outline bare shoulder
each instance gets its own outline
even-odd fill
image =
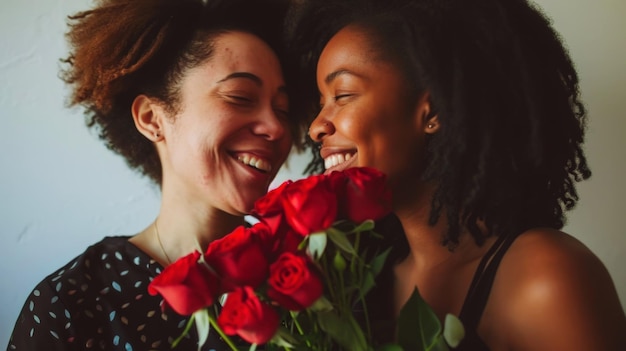
[[[585,277],[585,272],[596,271],[606,271],[603,264],[596,255],[579,240],[564,232],[548,228],[536,228],[521,234],[512,244],[503,261],[503,268],[514,273],[523,273],[530,270],[533,274],[527,276],[532,280],[548,278],[552,281],[556,278],[563,279],[572,278],[579,279]],[[548,276],[553,273],[557,276]]]
[[[608,350],[619,349],[626,341],[626,319],[611,277],[600,259],[582,243],[571,235],[557,230],[540,228],[522,233],[511,246],[500,265],[485,316],[495,328],[507,328],[504,335],[501,330],[498,334],[507,336],[499,341],[503,349],[532,350],[593,350]]]

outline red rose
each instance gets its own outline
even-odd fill
[[[260,301],[252,288],[247,286],[242,288],[237,288],[227,295],[226,301],[220,314],[217,319],[218,324],[225,334],[230,335],[238,335],[248,342],[256,344],[264,344],[272,339],[278,328],[279,324],[279,317],[276,311],[269,305]]]
[[[292,229],[288,225],[284,225],[284,230],[281,231],[280,236],[280,245],[278,246],[278,250],[273,253],[279,253],[290,252],[294,253],[300,250],[297,249],[304,239],[303,236]]]
[[[299,180],[284,189],[282,196],[283,203],[286,220],[296,232],[304,236],[316,232],[327,229],[335,221],[337,213],[337,199],[335,193],[330,189],[330,184],[323,175],[318,175]]]
[[[246,229],[247,233],[255,243],[261,247],[265,257],[267,262],[267,259],[270,255],[278,240],[275,236],[275,234],[265,222],[261,221]],[[243,230],[244,229],[236,228],[235,231]]]
[[[350,180],[344,171],[334,171],[330,173],[323,176],[327,178],[325,180],[329,185],[332,191],[336,193],[338,198],[341,198],[343,193],[345,192],[345,187],[347,182]]]
[[[265,216],[261,216],[257,217],[258,220],[266,225],[273,234],[274,234],[280,231],[281,226],[286,223],[284,219],[284,214],[282,213],[276,213],[274,214]]]
[[[345,186],[345,191],[340,210],[341,215],[346,217],[351,220],[358,223],[368,219],[377,220],[385,216],[391,212],[391,192],[386,185],[386,176],[379,171],[372,168],[360,167],[362,168],[351,168],[344,171],[349,180]]]
[[[298,251],[298,247],[304,238],[301,234],[295,232],[287,222],[283,220],[284,215],[277,215],[270,218],[270,224],[266,223],[267,218],[263,217],[260,218],[261,221],[254,226],[263,225],[270,232],[269,236],[264,238],[267,255],[269,262],[273,262],[280,253],[287,252],[294,252]],[[276,228],[270,228],[270,225],[276,225]]]
[[[154,295],[160,294],[164,299],[165,307],[169,306],[176,312],[181,315],[190,315],[202,308],[212,305],[219,292],[219,285],[218,278],[203,264],[198,262],[200,256],[200,252],[195,252],[177,260],[152,280],[148,287],[149,294]]]
[[[267,260],[261,236],[255,231],[263,229],[259,227],[246,228],[241,225],[232,232],[220,239],[213,241],[209,246],[206,253],[205,258],[209,265],[215,270],[222,281],[222,288],[221,292],[227,292],[232,290],[237,286],[241,286],[248,285],[253,287],[257,287],[266,280],[268,274],[269,264]]]
[[[270,271],[268,296],[282,306],[293,311],[299,311],[311,306],[314,302],[320,298],[323,292],[323,285],[318,275],[312,270],[313,266],[307,256],[294,254],[286,252],[282,254],[270,267]]]
[[[287,180],[278,187],[270,191],[265,195],[256,201],[252,213],[254,215],[264,216],[271,215],[278,213],[282,213],[282,205],[281,200],[282,194],[286,188],[290,186],[293,182],[291,180]]]

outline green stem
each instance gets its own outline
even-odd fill
[[[345,287],[345,281],[343,271],[340,271],[339,273],[338,271],[339,281],[340,296],[341,302],[341,306],[346,306],[347,302],[346,300]]]
[[[353,275],[354,282],[358,282],[358,286],[362,280],[362,276],[357,267],[359,256],[360,232],[356,231],[355,234],[355,238],[353,244],[354,252],[350,258],[350,271]]]
[[[361,236],[361,232],[359,230],[356,234],[355,242],[354,244],[354,248],[355,252],[359,253],[360,240]]]
[[[230,348],[230,349],[234,351],[238,351],[238,349],[234,343],[232,341],[229,336],[227,336],[219,326],[213,314],[214,313],[209,313],[209,319],[210,323],[220,336],[226,343]]]
[[[368,339],[370,338],[371,332],[370,321],[369,321],[367,305],[365,298],[364,296],[361,300],[361,303],[363,307],[364,318],[365,320],[365,325]],[[357,256],[355,260],[356,262],[356,259],[362,259],[358,255],[360,254],[359,249],[361,238],[361,234],[362,234],[359,230],[356,234],[356,236],[354,245],[355,249],[355,252],[357,252]],[[364,276],[359,276],[358,278],[360,283],[362,281],[363,277]],[[361,273],[363,272],[358,272]]]
[[[368,342],[371,342],[371,330],[369,318],[369,315],[365,298],[365,296],[361,301],[363,308],[364,317],[365,321],[366,330]]]
[[[172,348],[175,348],[180,342],[189,332],[194,322],[194,315],[191,315],[187,323],[185,328],[181,334],[181,335],[176,338],[172,343]]]
[[[293,323],[298,331],[300,335],[304,335],[304,331],[297,319],[297,315],[292,311],[290,311],[290,315],[292,319]],[[309,348],[313,347],[312,346],[309,340],[306,340],[306,343]],[[287,350],[286,346],[285,349]]]
[[[294,324],[300,335],[304,335],[304,331],[298,321],[293,311],[290,311],[290,315],[292,319]]]
[[[325,280],[326,281],[331,283],[327,285],[328,291],[332,301],[336,301],[336,297],[337,299],[335,288],[333,283],[332,285],[333,279],[329,276],[328,272],[331,272],[330,269],[329,265],[326,258],[330,257],[326,250],[320,259],[320,262],[322,266],[322,270]]]

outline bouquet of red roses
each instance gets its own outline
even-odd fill
[[[390,249],[381,249],[364,254],[361,241],[363,235],[379,237],[374,231],[374,222],[390,213],[391,195],[385,184],[385,175],[371,168],[352,168],[345,171],[313,176],[296,181],[287,181],[257,201],[252,215],[260,221],[250,227],[239,226],[231,233],[211,243],[205,253],[195,252],[181,258],[167,268],[151,282],[148,288],[150,294],[164,297],[164,308],[170,308],[179,314],[191,316],[186,332],[195,322],[199,336],[199,346],[205,343],[211,328],[220,334],[233,350],[239,350],[229,337],[236,335],[250,344],[250,351],[265,343],[265,349],[324,350],[339,349],[356,350],[374,350],[370,337],[365,296],[374,285],[375,276],[381,271]],[[414,350],[413,345],[421,344],[420,349],[426,350],[442,344],[442,334],[438,319],[416,293],[407,305],[410,334],[415,335],[415,328],[427,329],[431,335],[417,340],[411,336],[403,347]],[[356,306],[365,311],[364,321],[357,321],[353,312]],[[403,350],[399,345],[386,345],[385,350]]]

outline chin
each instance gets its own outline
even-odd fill
[[[265,195],[265,193],[261,194],[259,194],[259,196],[253,198],[247,199],[239,206],[235,207],[235,211],[240,211],[240,215],[246,215],[251,213],[257,200],[260,199],[262,195]]]

